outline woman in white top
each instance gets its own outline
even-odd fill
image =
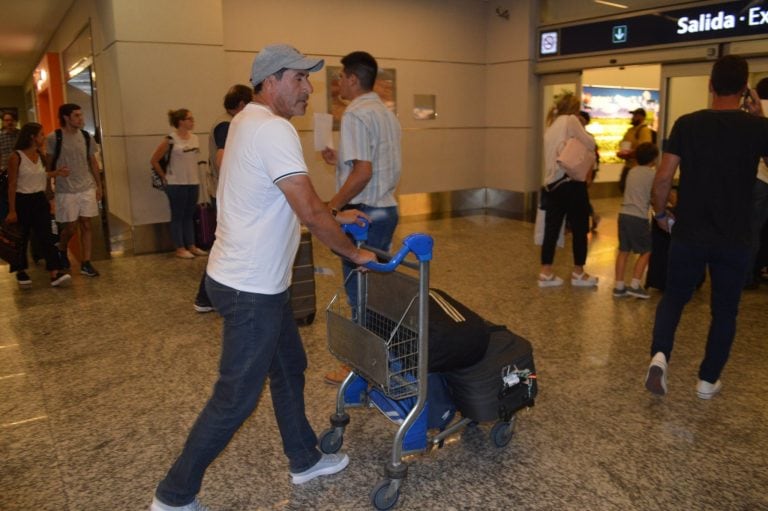
[[[45,135],[40,124],[32,122],[24,125],[20,131],[14,149],[8,160],[8,190],[9,212],[5,221],[9,224],[18,223],[21,231],[23,251],[21,261],[11,265],[10,271],[15,272],[19,285],[28,285],[32,282],[26,271],[28,267],[26,247],[31,233],[40,241],[46,262],[46,268],[50,273],[52,286],[56,287],[70,279],[70,275],[62,271],[51,228],[50,206],[46,193],[48,179],[59,176],[66,177],[70,173],[67,168],[63,167],[50,172],[46,172],[41,149],[45,143]]]
[[[152,168],[162,177],[171,210],[171,234],[176,249],[175,256],[186,259],[207,255],[208,253],[195,245],[193,216],[199,195],[199,180],[198,165],[200,148],[198,138],[192,131],[194,127],[194,118],[188,109],[181,109],[168,111],[169,123],[175,128],[158,146],[151,159]],[[164,172],[159,162],[165,154],[170,143],[173,144],[169,164]]]
[[[595,141],[582,125],[577,116],[580,109],[580,101],[573,94],[567,93],[556,99],[556,103],[551,109],[547,118],[547,128],[544,134],[544,160],[546,174],[542,191],[541,206],[546,212],[544,237],[541,250],[541,268],[538,280],[539,287],[550,287],[562,285],[564,280],[554,274],[552,266],[554,260],[555,248],[564,218],[570,223],[573,239],[573,254],[574,264],[571,276],[571,285],[582,287],[592,287],[597,285],[597,278],[587,274],[584,269],[587,253],[587,238],[589,227],[589,201],[585,182],[571,180],[556,160],[569,138],[576,137],[589,151],[594,151]]]

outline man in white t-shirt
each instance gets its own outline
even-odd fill
[[[291,309],[289,290],[292,264],[300,239],[300,221],[325,245],[358,265],[376,260],[373,253],[356,248],[336,223],[354,223],[360,211],[339,212],[335,218],[315,192],[308,175],[298,134],[288,119],[304,113],[312,90],[308,73],[322,69],[323,59],[307,58],[288,45],[266,46],[253,61],[251,79],[255,91],[254,100],[233,119],[229,131],[217,190],[218,220],[215,243],[211,251],[207,271],[206,289],[215,308],[224,318],[220,374],[212,395],[191,430],[181,454],[157,489],[151,511],[206,509],[196,498],[205,472],[255,408],[268,376],[274,410],[294,485],[343,470],[349,462],[347,455],[322,454],[317,447],[317,438],[306,417],[303,395],[307,360]]]

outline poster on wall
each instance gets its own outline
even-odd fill
[[[328,97],[327,99],[328,111],[333,117],[333,130],[339,130],[341,117],[349,102],[340,97],[340,90],[339,77],[342,70],[342,66],[326,66],[326,73]],[[388,109],[397,115],[396,104],[396,70],[392,68],[385,69],[381,68],[378,72],[374,86],[374,90],[379,96]]]
[[[587,130],[594,135],[596,139],[601,162],[608,163],[620,163],[624,161],[616,155],[619,145],[625,133],[631,126],[630,122],[632,117],[631,112],[638,108],[643,108],[647,113],[646,122],[652,129],[657,129],[659,108],[659,91],[655,89],[640,89],[594,86],[584,86],[582,94],[582,108],[591,115],[591,123],[587,126]]]

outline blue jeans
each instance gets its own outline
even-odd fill
[[[193,217],[198,200],[199,190],[199,185],[168,185],[165,190],[169,200],[171,215],[171,232],[173,243],[176,248],[190,247],[195,245],[194,228],[194,222]]]
[[[181,454],[157,489],[156,494],[161,501],[172,506],[182,506],[191,503],[200,489],[205,471],[227,445],[235,433],[255,409],[266,379],[269,375],[272,401],[285,455],[289,458],[290,472],[301,472],[313,466],[321,458],[316,436],[305,415],[304,390],[307,360],[292,312],[288,290],[276,295],[266,295],[243,292],[223,285],[207,276],[205,287],[214,306],[224,320],[220,372],[211,397],[194,424]]]
[[[736,330],[736,321],[743,283],[743,277],[748,261],[749,247],[715,247],[684,242],[673,239],[670,245],[666,289],[657,307],[651,349],[651,356],[658,352],[664,353],[668,361],[671,356],[675,333],[684,307],[690,299],[707,266],[709,270],[711,279],[711,319],[704,358],[699,369],[699,378],[708,382],[713,383],[717,381],[728,359]]]
[[[389,251],[391,247],[392,239],[399,220],[399,214],[396,206],[380,208],[363,205],[356,205],[353,207],[365,213],[371,217],[371,221],[368,232],[368,239],[364,244],[368,246],[385,251]],[[349,304],[353,307],[357,305],[357,273],[350,278],[348,277],[354,270],[358,266],[343,258],[342,263],[343,274],[345,281],[345,288],[347,295]]]
[[[768,219],[768,183],[756,178],[753,190],[753,209],[751,221],[751,246],[750,259],[748,263],[745,283],[750,284],[754,282],[759,274],[760,268],[755,267],[758,254],[760,250],[761,242],[761,236],[763,227]]]
[[[195,298],[195,304],[198,305],[208,306],[212,306],[212,305],[205,288],[205,284],[207,277],[207,273],[205,270],[201,277],[199,285],[197,294]]]

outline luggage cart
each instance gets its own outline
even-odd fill
[[[415,398],[416,402],[402,421],[393,440],[391,458],[384,468],[385,477],[371,490],[370,501],[377,510],[389,510],[397,503],[408,468],[401,458],[408,453],[404,447],[404,441],[414,425],[413,434],[426,436],[426,425],[421,432],[418,424],[426,424],[426,417],[421,417],[427,404],[429,265],[432,255],[433,239],[426,234],[413,234],[404,239],[402,248],[395,256],[374,251],[389,263],[371,263],[365,266],[373,272],[357,272],[358,302],[354,310],[347,303],[342,289],[332,300],[326,310],[329,350],[340,360],[353,369],[338,389],[336,412],[330,417],[331,427],[320,435],[320,450],[326,453],[336,453],[342,447],[344,430],[350,419],[344,408],[369,405],[370,394],[392,400]],[[359,247],[367,238],[367,227],[345,226],[357,241]],[[399,265],[418,270],[418,279],[396,270]],[[404,261],[409,254],[414,254],[418,262]]]

